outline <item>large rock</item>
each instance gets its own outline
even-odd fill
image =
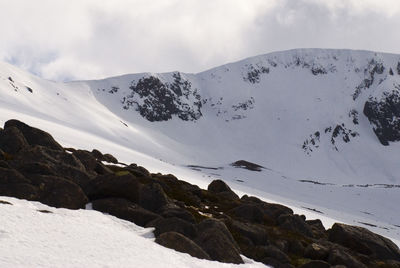
[[[139,191],[141,186],[137,178],[132,175],[130,173],[120,176],[113,174],[102,175],[97,177],[89,182],[86,188],[85,186],[85,191],[90,200],[109,198],[113,197],[118,198],[124,198],[138,204],[139,198]]]
[[[195,223],[195,219],[193,215],[185,209],[179,207],[172,203],[170,203],[162,208],[160,215],[165,218],[177,217],[191,223]]]
[[[24,123],[17,120],[10,120],[5,123],[4,128],[6,130],[11,127],[15,127],[20,130],[27,141],[30,145],[39,145],[55,150],[63,151],[63,149],[61,145],[56,142],[50,134],[46,132],[36,128],[30,126]]]
[[[146,227],[155,227],[154,235],[157,237],[164,233],[173,231],[181,234],[187,237],[192,239],[197,236],[198,232],[197,233],[197,228],[191,223],[185,221],[179,218],[173,217],[169,218],[160,218],[153,221],[147,224]]]
[[[18,128],[14,127],[10,127],[0,132],[0,149],[1,149],[5,152],[12,155],[18,152],[29,145],[27,141],[22,133]]]
[[[78,158],[83,165],[84,165],[87,172],[97,175],[97,174],[102,175],[107,174],[112,172],[95,158],[91,152],[83,150],[77,150],[73,152],[73,155]]]
[[[160,211],[162,207],[163,207],[169,203],[168,198],[163,189],[158,183],[153,183],[145,185],[141,188],[139,196],[139,203],[142,207],[151,211],[156,212]]]
[[[19,151],[13,158],[14,165],[18,166],[24,163],[39,162],[44,163],[55,166],[62,165],[70,166],[85,172],[85,168],[81,162],[73,155],[64,151],[59,151],[38,145],[33,146],[27,147]]]
[[[213,180],[208,186],[208,191],[212,193],[217,194],[222,197],[224,198],[238,200],[239,198],[231,189],[226,183],[221,180]]]
[[[29,178],[32,180],[33,185],[39,187],[39,201],[50,206],[61,208],[77,209],[84,208],[88,200],[82,189],[74,183],[61,177],[54,176],[40,175],[34,175]]]
[[[37,187],[33,186],[31,180],[25,178],[22,174],[15,170],[6,168],[0,168],[0,195],[14,197],[22,199],[33,200],[38,200],[39,196],[39,190]]]
[[[335,243],[340,244],[357,252],[366,255],[371,256],[378,259],[387,260],[391,259],[393,260],[400,261],[400,252],[398,247],[393,242],[386,238],[361,227],[345,225],[346,224],[335,223],[329,231],[329,240]]]
[[[291,215],[287,214],[285,215],[281,215],[278,219],[278,223],[280,227],[289,230],[299,233],[307,237],[313,237],[313,233],[310,227],[301,216],[297,215]]]
[[[268,236],[266,231],[262,228],[256,225],[248,223],[236,221],[237,220],[231,220],[228,224],[228,226],[232,233],[237,235],[239,240],[244,237],[245,238],[250,240],[253,245],[267,245],[268,243]]]
[[[160,218],[160,216],[139,206],[128,200],[121,198],[108,198],[106,199],[100,199],[92,201],[92,205],[93,209],[97,210],[134,223],[140,226],[145,226],[150,222]]]
[[[258,208],[256,209],[262,211],[263,215],[264,221],[267,221],[273,224],[276,224],[279,217],[279,216],[287,214],[293,214],[293,211],[289,208],[285,206],[279,204],[269,203],[263,201],[256,197],[244,195],[241,199],[244,203],[246,203]]]
[[[244,263],[240,256],[240,251],[237,245],[232,236],[226,227],[223,223],[217,220],[213,219],[207,219],[198,224],[198,230],[199,234],[194,241],[212,258],[210,259],[230,263]]]
[[[187,253],[192,256],[200,259],[204,259],[211,260],[210,256],[195,243],[191,240],[184,236],[176,232],[167,232],[160,235],[160,236],[156,238],[155,242],[161,245],[175,250],[180,252]]]
[[[243,204],[227,212],[234,217],[242,219],[242,220],[254,223],[263,223],[264,221],[264,215],[263,211],[258,204]]]

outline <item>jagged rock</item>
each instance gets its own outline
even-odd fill
[[[230,233],[226,227],[225,224],[220,221],[213,219],[207,219],[198,224],[198,232],[199,234],[194,241],[210,256],[212,260],[231,263],[244,263],[240,256],[240,251],[235,241]]]
[[[268,238],[267,233],[264,229],[253,224],[241,222],[235,220],[231,220],[228,224],[229,229],[233,235],[234,234],[235,234],[241,238],[244,237],[250,240],[253,245],[267,245],[268,243]],[[238,241],[237,238],[236,241]]]
[[[141,186],[137,178],[127,172],[126,174],[120,176],[113,174],[101,175],[90,181],[84,190],[90,200],[109,198],[113,197],[118,198],[124,198],[129,200],[135,203],[139,203],[139,192]]]
[[[25,138],[30,145],[40,145],[54,150],[63,151],[63,149],[61,145],[54,140],[52,136],[48,133],[39,129],[30,126],[24,123],[14,119],[13,120],[9,120],[4,124],[4,128],[5,130],[11,127],[15,127],[19,129],[22,133]]]
[[[39,196],[39,190],[37,187],[33,186],[31,180],[27,179],[20,173],[14,169],[0,168],[0,195],[14,197],[22,199],[33,200],[38,200]]]
[[[330,251],[328,259],[328,263],[332,265],[344,265],[349,268],[367,268],[367,266],[366,266],[362,263],[346,252],[342,250],[336,249],[334,249]]]
[[[297,215],[291,215],[287,214],[285,215],[280,215],[278,219],[278,223],[281,228],[284,228],[292,231],[297,232],[307,237],[313,237],[313,234],[311,228],[306,224],[304,219],[301,216]]]
[[[335,223],[329,231],[329,240],[332,242],[337,243],[357,252],[361,254],[367,255],[376,258],[384,260],[393,260],[400,261],[400,252],[398,247],[393,242],[386,238],[361,227],[345,225],[346,224]]]
[[[158,183],[151,183],[153,184],[148,184],[142,187],[140,192],[139,199],[139,203],[142,207],[151,211],[156,212],[160,210],[161,208],[169,203],[168,198],[163,189]]]
[[[305,264],[300,266],[299,268],[329,268],[332,266],[328,263],[323,261],[317,260],[313,260]]]
[[[108,198],[104,199],[100,199],[92,201],[93,209],[103,212],[134,223],[140,226],[145,226],[150,222],[160,218],[160,216],[139,206],[128,200],[121,198]]]
[[[221,180],[213,180],[208,186],[208,191],[212,193],[217,194],[225,198],[238,200],[239,198],[231,189],[226,183]]]
[[[0,148],[5,152],[9,154],[14,154],[18,152],[22,149],[27,147],[29,145],[27,141],[22,133],[18,128],[14,127],[10,127],[0,132]]]
[[[192,256],[200,259],[204,259],[211,260],[210,256],[194,242],[186,237],[176,232],[166,232],[157,237],[155,241],[157,243],[168,248],[170,248],[180,252],[187,253]]]
[[[193,224],[176,217],[173,217],[169,218],[160,218],[148,223],[145,227],[155,227],[154,235],[157,237],[163,233],[169,232],[173,231],[181,234],[191,239],[192,239],[197,236],[198,232],[196,228]]]

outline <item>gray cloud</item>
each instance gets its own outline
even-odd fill
[[[186,72],[198,72],[215,66],[247,57],[274,51],[303,47],[341,48],[362,49],[400,53],[400,37],[397,32],[400,27],[400,3],[396,0],[364,1],[352,0],[216,0],[210,1],[188,0],[154,0],[150,2],[142,0],[121,0],[105,1],[85,0],[77,1],[57,0],[37,0],[33,1],[21,0],[0,0],[0,59],[14,64],[48,79],[60,80],[81,79],[92,79],[121,74],[147,71],[160,72],[179,70]]]

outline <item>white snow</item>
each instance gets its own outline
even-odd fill
[[[0,197],[1,201],[7,201],[13,205],[0,204],[1,225],[0,230],[0,267],[127,267],[194,267],[267,267],[260,263],[244,258],[245,264],[240,265],[226,264],[214,261],[201,260],[190,256],[161,246],[153,242],[154,240],[151,227],[146,229],[129,222],[92,210],[78,210],[56,209],[37,202],[31,202],[8,197]],[[43,213],[38,210],[44,210],[52,213]]]

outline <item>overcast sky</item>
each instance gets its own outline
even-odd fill
[[[163,72],[179,70],[185,72],[198,72],[220,65],[252,56],[286,49],[315,47],[324,48],[345,48],[373,50],[400,54],[400,0],[394,0],[135,0],[0,0],[0,59],[21,67],[45,78],[56,80],[93,79],[129,73],[144,72]]]

